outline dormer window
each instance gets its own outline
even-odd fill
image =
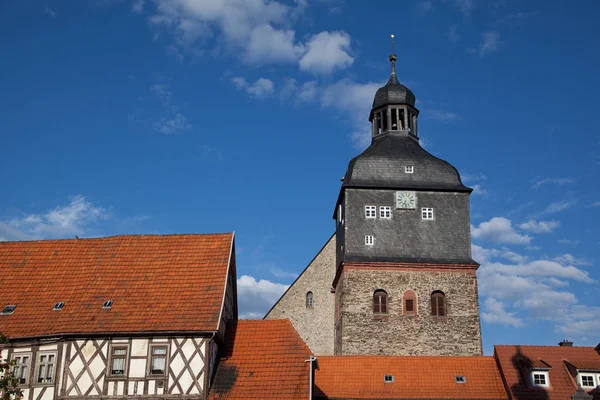
[[[411,174],[414,173],[414,166],[410,165],[406,165],[405,168],[405,173]]]
[[[531,380],[532,386],[537,387],[549,387],[549,375],[548,371],[544,371],[534,370],[531,373]]]

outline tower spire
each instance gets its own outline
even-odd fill
[[[395,62],[397,58],[395,52],[394,54],[395,35],[393,34],[391,34],[391,55],[390,53],[389,59],[391,63],[392,69],[391,73],[392,73],[394,76],[396,72],[395,69]]]

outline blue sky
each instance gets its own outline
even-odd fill
[[[473,255],[482,265],[478,273],[485,349],[488,354],[494,343],[554,344],[567,337],[579,344],[596,345],[600,334],[600,297],[598,263],[600,207],[600,141],[597,127],[600,54],[598,50],[600,3],[592,2],[493,0],[385,1],[318,0],[276,1],[108,0],[48,1],[4,1],[0,6],[0,135],[0,171],[3,189],[0,198],[0,240],[20,240],[133,233],[236,232],[240,305],[245,316],[261,316],[334,232],[333,208],[348,161],[368,144],[368,114],[375,90],[385,82],[389,73],[389,35],[395,32],[398,76],[417,95],[420,134],[426,150],[453,163],[474,191],[471,197]]]

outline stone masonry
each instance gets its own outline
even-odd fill
[[[284,318],[289,319],[299,334],[315,355],[334,355],[334,295],[331,291],[331,287],[335,273],[335,260],[336,238],[334,234],[308,266],[266,315],[264,319],[279,319]],[[306,295],[310,290],[313,294],[313,308],[306,307]]]
[[[336,335],[335,352],[340,355],[359,354],[412,355],[450,355],[455,356],[482,355],[478,299],[477,282],[474,270],[444,270],[440,268],[415,268],[401,269],[383,268],[355,269],[346,266],[337,284],[336,297],[340,315],[336,315]],[[438,290],[445,292],[447,317],[431,317],[431,292]],[[377,315],[373,313],[373,292],[379,289],[385,290],[388,295],[388,315]],[[413,290],[417,296],[417,315],[403,315],[402,295],[406,290]]]

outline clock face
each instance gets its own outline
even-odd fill
[[[415,209],[416,207],[417,197],[414,191],[397,191],[396,194],[396,209]]]

